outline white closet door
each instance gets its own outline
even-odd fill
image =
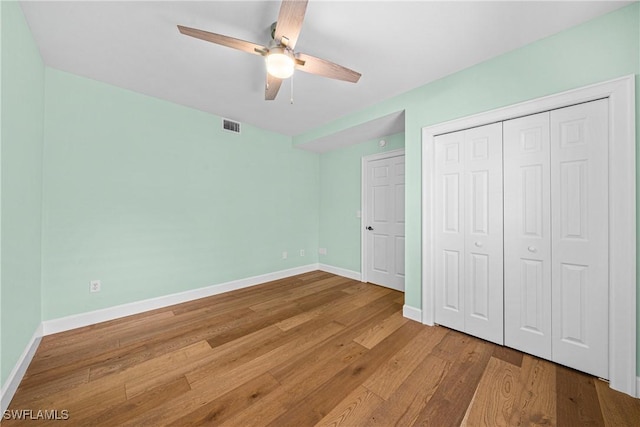
[[[608,133],[608,100],[600,100],[557,110],[551,111],[551,194],[552,240],[553,360],[599,377],[608,378]]]
[[[552,359],[551,338],[551,245],[550,208],[550,166],[549,111],[504,122],[504,267],[504,291],[505,345],[547,359]]]
[[[502,173],[502,124],[498,123],[464,131],[438,136],[435,140],[435,232],[436,322],[443,325],[501,344],[503,340],[503,296]]]
[[[499,344],[503,343],[503,230],[502,122],[466,130],[464,135],[465,173],[464,205],[465,209],[465,331],[473,335]]]
[[[464,249],[465,243],[464,202],[463,198],[464,188],[464,131],[439,136],[435,138],[435,234],[435,317],[437,323],[462,331],[464,330]]]

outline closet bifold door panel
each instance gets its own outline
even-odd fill
[[[503,344],[503,227],[502,122],[471,129],[465,131],[465,229],[465,332],[492,342]]]
[[[435,161],[436,165],[435,182],[435,204],[437,212],[435,216],[435,236],[436,240],[435,259],[435,279],[436,283],[435,294],[435,316],[437,323],[457,330],[464,331],[464,255],[465,237],[464,210],[464,131],[438,136],[435,141]]]
[[[502,124],[498,123],[439,136],[435,140],[435,234],[436,322],[441,324],[499,344],[503,344],[503,261]]]
[[[566,365],[602,378],[608,378],[608,302],[609,298],[608,195],[608,100],[599,100],[556,110],[550,112],[551,126],[551,183],[552,253],[552,337],[553,361]]]
[[[549,111],[504,122],[504,139],[503,143],[504,161],[504,312],[505,324],[504,333],[505,345],[547,359],[552,359],[551,338],[552,305],[551,298],[551,231],[550,208],[550,160]]]

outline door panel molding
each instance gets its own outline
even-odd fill
[[[422,324],[434,325],[434,301],[435,282],[434,271],[434,169],[434,139],[438,135],[547,111],[605,98],[608,100],[609,116],[609,251],[610,268],[609,273],[609,373],[611,388],[636,397],[636,220],[635,75],[631,75],[537,99],[423,128],[422,133]],[[578,132],[578,126],[568,126],[566,132]]]

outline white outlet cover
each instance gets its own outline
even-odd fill
[[[286,251],[283,251],[282,254],[282,259],[287,259],[288,255]]]
[[[305,251],[306,250],[302,249],[300,251],[300,256],[305,256]]]
[[[99,280],[93,280],[91,281],[90,282],[90,292],[100,292],[101,288],[101,281]]]

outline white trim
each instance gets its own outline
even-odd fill
[[[364,233],[363,230],[367,223],[368,215],[367,209],[368,203],[367,189],[368,179],[366,172],[366,167],[368,162],[395,157],[404,156],[405,154],[405,149],[403,148],[362,157],[361,162],[361,235],[361,282],[367,282],[367,255],[366,250],[368,241],[367,240],[368,233]]]
[[[111,320],[152,310],[186,302],[252,286],[317,270],[319,264],[310,264],[308,265],[228,282],[201,288],[115,306],[56,319],[44,321],[43,326],[44,336],[73,329]]]
[[[403,317],[419,322],[421,322],[422,316],[422,311],[419,309],[405,304],[403,307]]]
[[[636,396],[634,397],[640,398],[640,377],[636,377]]]
[[[41,322],[36,329],[31,339],[25,348],[8,377],[5,383],[2,385],[0,397],[0,418],[8,407],[33,358],[41,341],[43,334],[43,328]]]
[[[361,274],[362,273],[346,269],[325,264],[319,264],[318,267],[319,270],[330,273],[340,276],[359,281],[361,281]]]
[[[636,229],[635,100],[634,74],[624,77],[478,114],[423,128],[422,135],[422,323],[434,325],[433,226],[434,212],[431,197],[433,193],[433,142],[436,135],[533,114],[593,100],[605,98],[609,100],[610,128],[609,158],[610,232],[609,236],[610,254],[609,350],[609,367],[610,385],[613,389],[636,396]]]

